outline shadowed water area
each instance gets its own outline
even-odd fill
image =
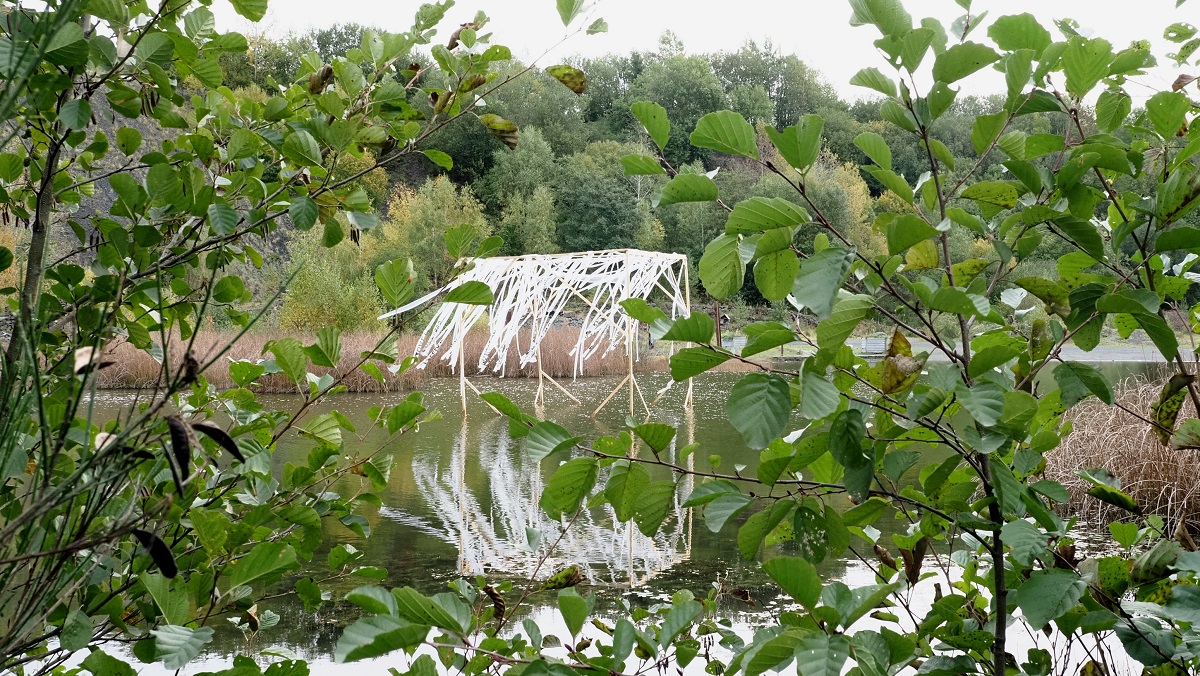
[[[279,614],[280,622],[249,640],[229,622],[212,623],[218,633],[208,652],[185,672],[195,673],[228,667],[233,654],[282,647],[313,663],[313,673],[349,673],[353,670],[407,669],[408,659],[400,654],[353,665],[333,664],[334,647],[342,629],[360,614],[345,603],[325,603],[317,613],[307,613],[297,599],[285,594],[298,577],[327,578],[326,553],[338,544],[350,544],[364,553],[356,565],[383,567],[388,575],[381,581],[351,577],[321,585],[336,600],[358,585],[411,586],[427,594],[447,591],[447,582],[485,574],[490,581],[512,579],[514,599],[536,569],[538,581],[569,564],[579,565],[586,578],[579,591],[597,594],[596,614],[610,618],[619,616],[621,602],[649,607],[683,588],[705,597],[716,584],[721,589],[719,612],[749,641],[755,628],[788,603],[755,562],[744,560],[737,549],[736,528],[753,509],[728,523],[720,534],[709,531],[702,514],[679,508],[693,487],[689,479],[681,483],[663,526],[654,538],[645,537],[630,524],[617,524],[608,506],[583,511],[539,570],[538,561],[564,529],[538,508],[538,496],[561,456],[537,464],[523,453],[523,441],[509,439],[508,422],[471,394],[466,417],[462,417],[457,379],[435,379],[422,388],[428,408],[440,410],[444,417],[383,447],[395,460],[380,509],[364,511],[372,535],[365,541],[336,521],[324,519],[325,544],[304,572],[286,579],[277,587],[281,595],[258,605]],[[725,400],[739,374],[706,374],[695,379],[693,407],[683,406],[686,384],[675,385],[654,405],[650,419],[678,427],[678,436],[663,458],[674,462],[677,450],[693,440],[701,445],[689,461],[698,469],[709,469],[709,455],[721,455],[720,472],[753,474],[759,459],[725,417]],[[614,377],[563,382],[582,403],[578,405],[547,386],[547,404],[540,409],[532,406],[538,382],[527,379],[477,379],[479,390],[501,392],[525,410],[555,421],[587,441],[624,430],[629,412],[628,391],[621,392],[595,419],[590,414],[620,381]],[[331,398],[321,409],[344,412],[363,433],[368,427],[367,408],[403,400],[403,394],[345,394]],[[849,558],[824,561],[817,567],[827,580],[840,580],[852,586],[874,583],[874,575],[864,562]],[[527,612],[545,633],[566,634],[552,593],[533,594]],[[276,472],[288,462],[304,463],[312,443],[296,435],[282,441],[274,459]],[[1162,364],[1098,364],[1114,382],[1129,376],[1158,377]],[[386,441],[382,433],[344,436],[349,451],[371,452]],[[647,401],[670,382],[665,373],[638,376]],[[107,391],[97,401],[102,412],[116,413],[132,395]],[[264,405],[288,410],[298,407],[299,397],[263,395]],[[929,606],[933,588],[923,585],[911,592],[916,606]],[[786,542],[768,547],[764,555],[795,554],[795,544]],[[355,477],[331,490],[359,490]],[[670,476],[666,468],[651,468],[655,480]],[[636,421],[646,419],[641,401],[636,401]],[[904,522],[885,520],[881,527],[904,528]],[[142,673],[155,673],[162,665],[143,665]],[[934,450],[926,462],[940,461],[945,455]]]

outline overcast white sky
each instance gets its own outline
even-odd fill
[[[599,0],[590,7],[590,16],[604,17],[611,28],[607,34],[594,36],[578,35],[539,62],[548,66],[571,54],[595,55],[654,49],[663,31],[674,30],[690,53],[736,49],[743,41],[770,39],[783,53],[794,53],[817,70],[847,99],[869,96],[869,92],[846,84],[859,67],[886,66],[871,43],[879,36],[873,27],[849,27],[850,8],[847,0]],[[1178,21],[1200,24],[1200,0],[1193,0],[1176,10],[1174,0],[974,0],[975,12],[989,10],[985,25],[998,15],[1032,12],[1049,27],[1052,20],[1069,17],[1078,20],[1085,33],[1108,38],[1118,50],[1141,38],[1153,41],[1161,67],[1145,79],[1145,84],[1163,88],[1179,73],[1165,55],[1176,47],[1162,39],[1163,28]],[[420,1],[409,0],[271,0],[268,17],[256,27],[236,15],[226,0],[213,4],[222,30],[261,31],[279,35],[342,22],[355,22],[394,31],[406,30]],[[509,46],[517,57],[529,61],[560,40],[565,33],[552,0],[459,0],[447,18],[447,26],[469,20],[482,8],[492,17],[493,41]],[[931,15],[948,27],[963,11],[953,0],[908,0],[905,4],[916,20]],[[1001,77],[978,76],[964,83],[969,94],[1000,90],[1003,84]],[[1136,97],[1138,85],[1131,85],[1130,93]],[[986,36],[986,26],[973,35]]]

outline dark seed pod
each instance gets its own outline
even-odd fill
[[[880,545],[876,544],[874,547],[874,553],[881,564],[894,570],[899,570],[897,563],[888,550]]]
[[[187,476],[190,469],[191,453],[191,447],[186,426],[177,416],[168,416],[167,421],[170,434],[173,456],[182,476]]]
[[[506,612],[506,604],[504,598],[490,585],[486,585],[483,589],[484,593],[492,600],[493,604],[494,616],[497,620],[501,620],[504,616]]]
[[[245,463],[245,458],[232,438],[223,430],[216,426],[204,423],[196,423],[192,425],[193,429],[207,436],[219,445],[231,455],[240,462]]]
[[[169,416],[167,420],[171,441],[171,456],[169,461],[178,494],[183,495],[183,484],[190,471],[191,449],[186,428],[181,420],[175,416]]]
[[[178,568],[171,550],[157,534],[135,528],[132,532],[143,547],[147,550],[155,564],[166,578],[175,578],[178,573]]]

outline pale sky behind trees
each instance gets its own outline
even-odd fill
[[[664,31],[674,31],[690,54],[735,50],[746,40],[771,41],[780,52],[797,54],[807,65],[823,73],[843,98],[850,100],[872,96],[870,91],[847,84],[857,69],[872,65],[891,72],[872,44],[879,34],[873,27],[850,27],[850,5],[844,0],[599,0],[586,11],[587,20],[602,16],[610,26],[608,34],[589,36],[580,33],[538,61],[541,66],[553,65],[572,55],[598,56],[608,53],[626,54],[634,50],[655,50]],[[1163,39],[1163,28],[1180,21],[1200,24],[1200,0],[1193,0],[1176,9],[1174,0],[974,0],[974,12],[989,11],[982,28],[971,35],[986,37],[986,24],[999,15],[1031,12],[1050,28],[1056,39],[1061,37],[1051,21],[1062,18],[1075,18],[1084,34],[1107,38],[1118,52],[1134,40],[1147,39],[1153,43],[1160,67],[1126,89],[1136,98],[1168,87],[1181,70],[1165,55],[1178,46]],[[226,0],[217,0],[213,6],[221,29],[278,36],[351,21],[392,31],[406,30],[420,1],[412,0],[271,0],[268,16],[257,27],[238,16]],[[455,24],[470,20],[480,8],[493,19],[488,27],[495,35],[492,41],[509,46],[516,57],[528,63],[566,35],[552,0],[459,0],[447,18]],[[904,3],[916,20],[931,15],[948,27],[963,11],[954,0],[908,0]],[[1002,75],[987,71],[962,83],[966,93],[985,94],[1003,89]]]

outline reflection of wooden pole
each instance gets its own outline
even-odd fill
[[[627,375],[602,402],[593,413],[591,417],[595,417],[615,396],[625,386],[629,376]]]
[[[627,315],[626,318],[626,346],[629,381],[629,414],[632,418],[634,414],[634,396],[635,392],[634,373],[634,359],[632,333],[635,322],[635,320]],[[627,250],[625,253],[625,282],[624,299],[629,299],[631,290],[631,277],[629,267],[629,255]]]
[[[690,291],[690,259],[685,259],[683,268],[684,288],[686,311],[689,316],[691,314]],[[690,409],[693,403],[693,380],[689,377],[687,392],[685,399],[685,408]]]
[[[465,337],[462,332],[462,315],[460,310],[456,315],[456,335],[459,349],[458,354],[460,396],[464,420],[467,412],[466,387],[467,385],[465,371]]]
[[[468,427],[467,420],[464,414],[460,430],[459,448],[456,453],[459,457],[458,468],[460,472],[458,488],[459,520],[459,557],[460,573],[464,575],[471,573],[467,560],[467,548],[466,483],[465,477],[467,470],[466,464]]]

